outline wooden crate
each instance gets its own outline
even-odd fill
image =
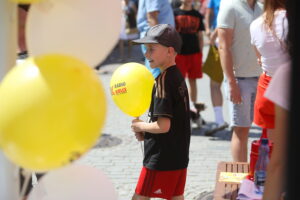
[[[214,194],[214,200],[236,200],[238,194],[239,186],[240,188],[240,183],[232,182],[220,182],[220,176],[221,172],[225,172],[242,173],[249,173],[249,164],[244,162],[228,162],[222,161],[218,163],[216,178],[216,182]]]

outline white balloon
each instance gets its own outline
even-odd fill
[[[92,67],[94,67],[101,63],[107,56],[115,45],[118,40],[121,26],[121,4],[120,0],[43,0],[42,2],[36,3],[31,5],[28,15],[26,27],[26,39],[28,51],[30,56],[35,56],[50,53],[60,53],[74,56],[84,61]]]
[[[28,200],[93,200],[117,200],[118,196],[111,181],[107,177],[103,172],[98,169],[89,166],[74,164],[72,165],[48,172],[40,179],[38,184],[32,190],[29,195]]]

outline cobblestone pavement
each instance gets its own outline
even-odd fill
[[[106,94],[108,103],[108,112],[106,122],[102,131],[103,133],[96,146],[77,162],[93,166],[105,172],[114,184],[119,196],[119,200],[129,200],[133,194],[142,164],[142,155],[141,144],[135,140],[134,134],[130,131],[130,123],[132,118],[124,114],[115,106],[110,97],[109,88],[109,81],[114,70],[123,63],[133,61],[138,62],[142,62],[142,56],[137,47],[134,47],[132,54],[134,57],[118,63],[118,54],[116,48],[102,64],[98,72],[101,80],[106,90]],[[230,142],[231,134],[229,130],[225,130],[218,132],[211,137],[204,136],[204,131],[210,128],[213,124],[212,122],[214,118],[213,111],[210,101],[209,80],[205,74],[202,79],[197,82],[199,95],[198,96],[199,101],[206,103],[207,109],[202,112],[202,116],[208,123],[202,129],[193,128],[190,149],[190,163],[189,163],[187,180],[185,192],[185,199],[192,200],[209,199],[208,196],[211,196],[215,184],[217,163],[220,161],[231,161],[230,146]],[[258,138],[260,129],[256,127],[251,128],[249,144],[254,139]],[[224,116],[228,123],[228,111],[226,107],[226,103],[224,103]],[[145,120],[145,116],[140,117]]]

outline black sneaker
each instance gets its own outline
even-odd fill
[[[203,103],[194,103],[194,105],[197,110],[197,112],[200,112],[205,110],[206,109],[206,105]]]

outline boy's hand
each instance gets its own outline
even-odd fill
[[[136,119],[132,120],[132,123],[131,128],[133,132],[137,133],[139,132],[143,132],[143,126],[145,123],[145,122],[139,119]]]
[[[138,141],[144,141],[144,132],[135,132],[135,136]]]
[[[132,120],[131,130],[132,128],[132,130],[135,134],[136,139],[139,141],[143,141],[144,139],[144,132],[142,131],[142,127],[145,122],[141,120],[137,119],[133,119],[135,120]]]

